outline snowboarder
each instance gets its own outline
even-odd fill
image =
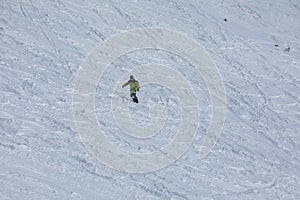
[[[128,85],[130,85],[130,95],[132,99],[135,103],[138,103],[138,99],[136,95],[136,92],[139,91],[140,87],[140,86],[137,80],[136,81],[133,75],[130,75],[130,80],[125,83],[122,87],[123,88],[127,86]]]

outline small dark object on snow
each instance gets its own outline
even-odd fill
[[[226,17],[225,19],[224,17],[224,21],[227,21]]]
[[[290,51],[290,47],[287,48],[283,51],[288,52]]]
[[[273,46],[278,47],[280,46],[276,44]]]

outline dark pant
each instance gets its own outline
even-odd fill
[[[137,103],[138,103],[138,99],[136,95],[136,93],[131,93],[131,97],[134,102]]]

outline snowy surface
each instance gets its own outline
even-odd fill
[[[0,199],[164,199],[300,199],[300,45],[300,4],[299,0],[231,1],[130,1],[62,0],[45,1],[23,0],[0,0],[0,143]],[[104,165],[89,154],[79,137],[73,117],[72,102],[73,92],[80,65],[94,49],[106,39],[124,31],[143,27],[161,27],[179,31],[192,38],[206,49],[216,64],[224,81],[227,99],[227,115],[222,134],[214,148],[205,159],[199,159],[198,153],[204,133],[208,128],[211,104],[207,88],[200,74],[194,73],[193,69],[179,57],[170,53],[150,50],[137,51],[123,56],[114,62],[99,82],[96,93],[96,103],[95,108],[100,127],[105,131],[107,137],[117,146],[131,152],[152,152],[164,146],[171,140],[180,120],[180,105],[174,93],[158,84],[143,85],[143,81],[136,76],[143,86],[139,96],[141,105],[129,104],[133,121],[143,127],[150,123],[148,112],[150,107],[159,103],[164,106],[168,119],[162,132],[147,141],[127,136],[115,125],[109,106],[112,97],[111,91],[121,77],[137,66],[149,63],[172,66],[188,80],[196,92],[200,109],[199,130],[194,142],[181,158],[166,168],[151,173],[133,174],[114,170]]]

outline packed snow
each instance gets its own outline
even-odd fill
[[[300,199],[300,0],[249,0],[241,1],[231,0],[193,1],[172,0],[130,1],[84,0],[0,0],[0,161],[0,199],[106,199],[177,199],[219,199],[273,199]],[[221,133],[207,155],[201,158],[200,153],[213,117],[213,107],[211,93],[204,76],[179,55],[158,49],[142,49],[125,54],[115,59],[99,78],[94,93],[94,112],[99,127],[113,146],[127,152],[136,154],[157,152],[173,141],[180,127],[184,107],[172,85],[177,87],[178,79],[164,74],[169,85],[148,81],[147,77],[159,77],[156,71],[150,72],[138,67],[149,66],[169,66],[186,81],[193,93],[186,93],[187,103],[194,96],[199,109],[196,114],[191,108],[191,116],[198,116],[198,126],[192,143],[174,162],[160,169],[142,173],[134,173],[114,168],[98,159],[82,140],[74,112],[74,97],[77,93],[76,86],[83,64],[97,47],[119,34],[138,29],[145,29],[150,27],[175,31],[193,40],[205,49],[217,68],[224,87],[226,116]],[[141,84],[141,89],[137,94],[140,104],[130,102],[129,89],[120,87],[132,73]],[[141,130],[155,130],[155,133],[139,131],[132,133],[134,124]],[[111,107],[116,99],[118,103],[118,113]],[[119,124],[115,121],[118,116],[125,122]],[[129,115],[130,119],[125,118],[122,111]],[[101,146],[94,145],[93,149],[101,149]],[[155,123],[160,129],[151,128]],[[96,68],[98,63],[92,63]],[[127,120],[131,120],[126,127]]]

